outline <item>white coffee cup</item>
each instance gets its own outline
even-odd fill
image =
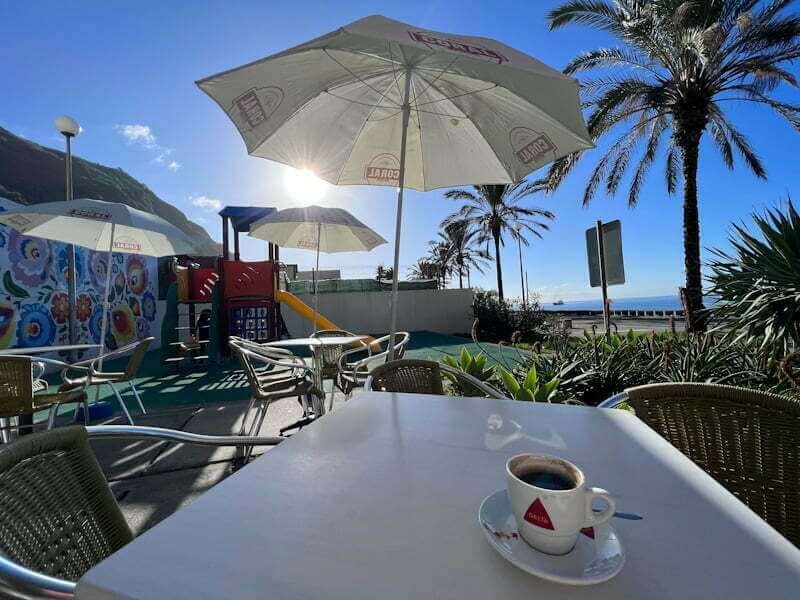
[[[605,523],[614,513],[616,508],[614,500],[605,489],[594,487],[587,487],[584,474],[578,467],[568,461],[553,456],[534,454],[520,454],[509,459],[506,466],[507,486],[509,497],[520,535],[532,548],[548,554],[562,555],[571,551],[575,545],[581,529]],[[607,506],[602,512],[593,513],[593,501],[598,498],[603,500]],[[538,485],[525,482],[520,478],[537,474]]]

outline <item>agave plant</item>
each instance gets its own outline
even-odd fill
[[[720,298],[712,313],[721,326],[733,329],[738,340],[757,340],[765,348],[782,357],[800,345],[800,217],[789,199],[787,210],[769,209],[763,214],[752,214],[755,232],[742,225],[734,225],[729,240],[732,247],[731,251],[713,250],[714,257],[709,264],[710,270],[711,294]]]
[[[495,367],[487,363],[487,356],[481,352],[475,355],[471,354],[466,347],[462,347],[461,353],[457,359],[449,355],[444,355],[441,360],[445,364],[451,367],[467,374],[483,382],[488,382],[495,377]],[[446,373],[444,375],[449,381],[455,395],[466,396],[484,396],[483,392],[474,386],[459,380]]]
[[[511,372],[502,368],[500,370],[500,376],[504,386],[513,399],[520,401],[539,402],[552,402],[560,382],[557,378],[546,380],[540,377],[535,366],[531,366],[523,380],[520,383]]]

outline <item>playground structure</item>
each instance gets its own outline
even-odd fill
[[[223,227],[222,256],[209,258],[183,256],[174,258],[170,271],[175,276],[166,291],[166,310],[162,325],[162,359],[164,363],[180,365],[197,361],[221,361],[228,353],[228,337],[235,336],[258,342],[276,340],[288,334],[281,315],[281,305],[284,304],[309,321],[313,319],[313,309],[289,292],[280,289],[280,248],[270,242],[267,246],[267,261],[242,261],[239,252],[239,233],[248,231],[253,222],[275,212],[274,208],[228,206],[220,211]],[[320,328],[337,329],[336,325],[318,313],[317,324]],[[233,230],[233,252],[231,256],[229,228]]]

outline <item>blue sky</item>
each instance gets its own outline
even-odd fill
[[[78,156],[126,170],[220,239],[220,223],[215,211],[221,205],[285,206],[312,202],[314,198],[299,198],[285,167],[247,156],[242,140],[224,113],[193,84],[199,78],[257,59],[327,32],[374,12],[430,29],[496,38],[560,69],[577,53],[610,42],[584,27],[548,32],[544,16],[558,1],[480,2],[437,1],[375,2],[153,1],[63,2],[7,0],[1,3],[3,85],[0,94],[0,125],[43,145],[61,147],[62,141],[52,126],[53,117],[65,113],[77,118],[85,130],[73,145]],[[683,278],[680,198],[667,196],[659,166],[654,169],[635,210],[627,209],[623,195],[610,199],[601,194],[590,208],[580,207],[580,198],[591,156],[554,196],[533,198],[529,202],[552,210],[558,216],[550,231],[522,251],[531,286],[544,300],[594,298],[600,294],[588,287],[583,231],[597,220],[622,219],[628,284],[611,288],[611,297],[673,294]],[[700,181],[702,245],[724,246],[730,221],[746,219],[750,212],[776,204],[788,194],[800,196],[795,176],[800,137],[776,116],[758,108],[734,107],[730,112],[749,137],[768,168],[769,181],[759,181],[742,167],[730,173],[709,145],[702,152]],[[407,194],[400,267],[414,263],[437,233],[438,223],[458,206],[439,191]],[[316,203],[345,207],[388,239],[393,241],[395,198],[392,188],[327,187]],[[322,256],[322,268],[341,268],[346,276],[372,276],[377,263],[391,264],[392,243],[368,253]],[[508,245],[502,253],[507,296],[520,293],[516,245]],[[248,240],[242,244],[244,257],[255,259],[265,256],[264,243]],[[286,250],[281,258],[310,268],[312,253]],[[494,271],[492,267],[472,282],[493,288]],[[783,94],[797,102],[799,92],[790,89]]]

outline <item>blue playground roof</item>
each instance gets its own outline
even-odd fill
[[[275,212],[277,208],[271,207],[226,206],[218,213],[221,217],[225,217],[229,218],[234,230],[240,232],[248,232],[250,225],[254,222]]]

